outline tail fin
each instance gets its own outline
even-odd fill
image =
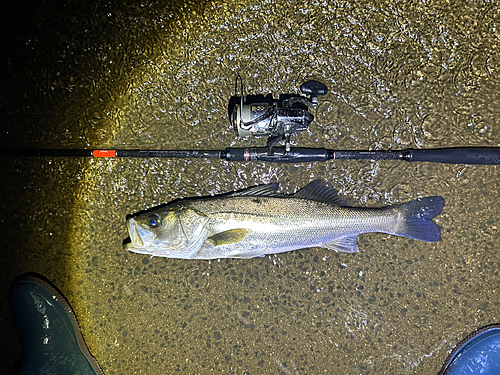
[[[432,196],[419,199],[407,203],[399,204],[398,207],[405,216],[405,223],[403,229],[399,232],[394,234],[413,239],[429,242],[435,242],[441,239],[440,229],[438,225],[431,220],[442,212],[444,204],[444,199],[439,196]]]

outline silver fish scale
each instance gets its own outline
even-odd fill
[[[198,201],[193,203],[192,207],[208,216],[207,228],[212,235],[235,229],[248,229],[249,233],[244,239],[236,243],[217,246],[205,246],[196,257],[214,257],[216,252],[218,256],[255,256],[310,247],[323,246],[333,242],[337,239],[345,237],[356,236],[361,233],[374,232],[381,232],[392,233],[397,232],[401,219],[398,210],[391,208],[374,209],[341,207],[335,204],[288,197],[283,198],[275,197],[248,197],[233,197],[213,198]]]

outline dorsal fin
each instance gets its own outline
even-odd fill
[[[314,180],[306,186],[298,191],[293,196],[297,198],[313,200],[323,202],[327,202],[334,203],[340,206],[348,206],[348,202],[338,195],[338,191],[335,189],[327,186],[320,180]]]
[[[281,194],[277,193],[278,185],[279,187],[278,183],[273,183],[271,184],[262,185],[254,187],[253,187],[232,193],[229,195],[234,196],[282,196]]]

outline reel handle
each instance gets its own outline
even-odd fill
[[[323,84],[319,82],[314,80],[311,80],[304,83],[300,86],[300,89],[303,94],[308,95],[311,97],[311,101],[315,109],[316,108],[318,107],[318,101],[317,96],[322,95],[326,95],[328,91],[327,87]]]

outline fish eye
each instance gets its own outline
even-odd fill
[[[147,222],[150,227],[154,227],[153,228],[158,226],[160,222],[160,218],[157,214],[153,214],[148,217]]]

